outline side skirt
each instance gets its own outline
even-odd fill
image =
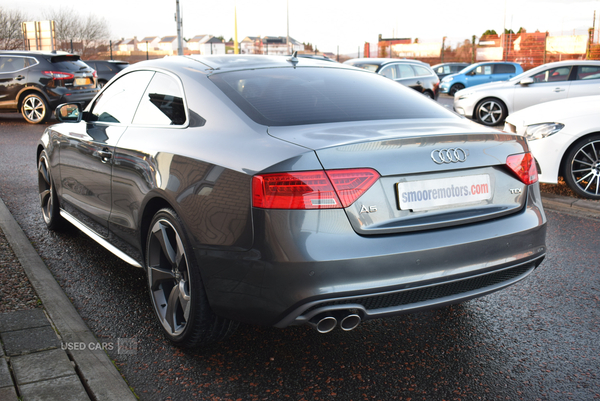
[[[135,260],[108,242],[95,232],[87,227],[74,217],[64,210],[62,208],[60,211],[60,215],[92,239],[112,253],[124,261],[131,265],[135,267],[142,268],[142,266]]]

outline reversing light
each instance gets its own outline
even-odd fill
[[[65,72],[55,71],[43,71],[42,73],[47,76],[53,79],[58,80],[63,80],[72,79],[74,78],[74,74],[69,73]]]
[[[270,209],[325,209],[344,208],[349,206],[353,203],[377,181],[379,174],[373,169],[346,169],[345,170],[313,171],[266,174],[254,176],[252,187],[252,201],[254,207]]]
[[[536,166],[534,158],[530,152],[518,154],[507,156],[506,164],[517,176],[525,185],[530,185],[538,181],[538,175]]]

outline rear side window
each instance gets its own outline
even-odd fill
[[[600,79],[600,66],[578,66],[578,71],[576,77],[577,80],[581,80]]]
[[[135,71],[122,77],[114,82],[102,92],[95,102],[90,112],[95,116],[95,121],[114,123],[130,124],[141,98],[155,72],[149,71]]]
[[[174,78],[166,74],[157,72],[143,95],[132,124],[141,125],[183,125],[186,121],[186,116],[182,92],[179,84]]]
[[[277,68],[239,71],[214,74],[210,78],[241,110],[257,123],[269,126],[279,126],[369,120],[428,118],[455,118],[454,114],[434,104],[414,90],[377,75],[358,70],[350,70],[335,68]]]
[[[382,68],[379,74],[387,78],[393,79],[397,79],[398,77],[398,73],[395,65],[390,65]]]
[[[416,74],[416,76],[425,76],[432,75],[432,74],[426,67],[415,65],[413,65],[413,69],[415,70]]]
[[[26,58],[22,57],[10,56],[2,56],[0,59],[0,73],[16,72],[25,68],[28,64]]]
[[[497,74],[506,74],[515,73],[516,71],[515,66],[510,64],[498,64],[494,66],[494,73]]]

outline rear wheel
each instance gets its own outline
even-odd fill
[[[489,126],[493,126],[501,124],[507,116],[507,111],[506,107],[502,102],[497,99],[492,98],[488,98],[481,101],[477,106],[475,112],[475,116],[478,122],[484,125]]]
[[[423,93],[424,96],[430,98],[430,99],[434,99],[434,97],[433,93],[427,90],[426,89]]]
[[[565,173],[564,179],[570,188],[579,195],[591,199],[600,199],[600,135],[596,134],[582,139],[575,144],[567,154],[566,158]]]
[[[53,179],[50,172],[50,163],[46,151],[41,152],[38,162],[38,185],[40,204],[44,221],[49,229],[54,230],[61,228],[64,223],[64,219],[60,216],[57,195],[53,183]]]
[[[153,307],[167,337],[178,346],[188,347],[202,345],[221,340],[232,334],[238,323],[216,316],[210,308],[198,268],[180,218],[173,209],[165,208],[157,212],[151,222],[146,244],[146,262],[150,294]]]
[[[45,99],[40,95],[33,93],[26,96],[23,100],[21,111],[23,116],[29,123],[36,124],[42,123],[46,121],[50,116],[51,112],[47,103]]]
[[[449,94],[450,96],[454,96],[455,95],[457,91],[464,89],[466,87],[462,84],[458,83],[453,85],[452,85],[449,91]]]

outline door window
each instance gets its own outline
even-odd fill
[[[492,65],[480,65],[482,66],[478,66],[475,70],[475,74],[473,75],[491,75],[492,73]]]
[[[179,84],[175,78],[163,73],[157,72],[143,95],[132,124],[141,125],[183,125],[186,121],[186,115],[182,92]]]
[[[389,66],[385,66],[379,73],[387,78],[394,79],[398,78],[398,75],[394,64]]]
[[[543,71],[532,76],[535,83],[546,82],[550,82],[567,81],[570,74],[571,67],[556,67]]]
[[[398,78],[407,78],[414,77],[415,73],[413,69],[410,65],[406,64],[398,64],[396,65],[399,71]]]
[[[511,74],[516,72],[515,66],[510,64],[498,64],[494,66],[494,73],[497,74]]]
[[[152,71],[135,71],[121,77],[104,90],[96,101],[91,111],[97,121],[115,123],[129,124],[132,120],[135,112],[142,96],[154,74]]]
[[[26,63],[26,59],[22,57],[6,56],[2,56],[4,57],[0,57],[0,73],[16,72],[25,68],[30,63]]]

